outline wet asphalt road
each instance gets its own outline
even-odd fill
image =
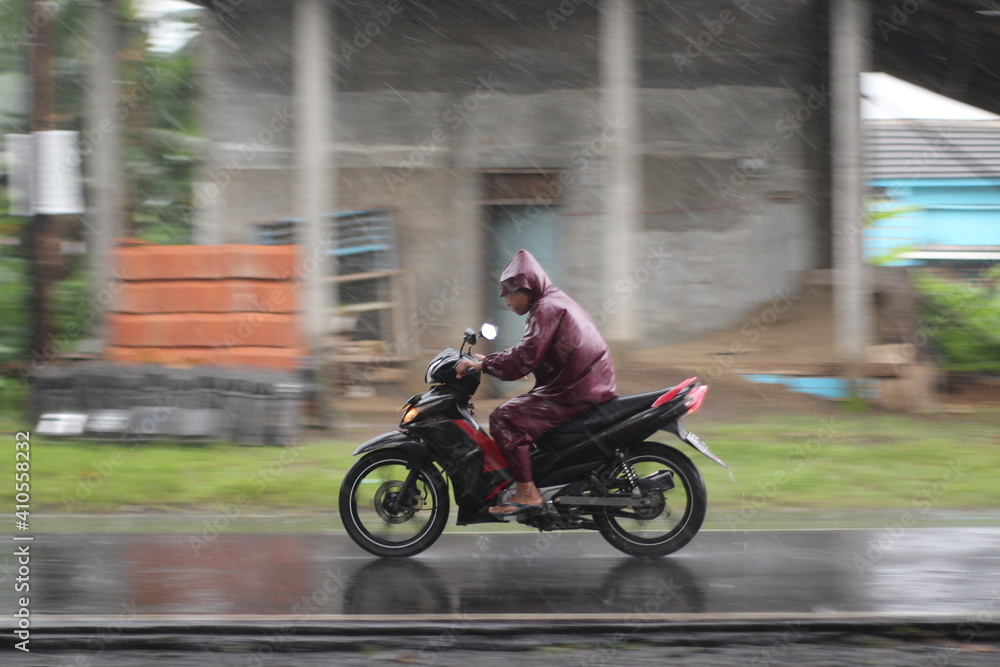
[[[651,562],[624,556],[590,533],[447,533],[427,551],[412,559],[384,560],[368,556],[340,533],[297,535],[221,534],[208,541],[197,535],[83,534],[37,535],[31,543],[31,608],[34,652],[10,664],[372,664],[376,662],[455,665],[499,661],[512,650],[523,656],[546,650],[545,664],[625,664],[661,664],[669,657],[687,664],[863,664],[877,650],[879,664],[1000,664],[1000,528],[918,529],[887,524],[884,529],[805,531],[705,531],[676,555]],[[4,556],[3,608],[15,609],[13,558]],[[54,650],[46,663],[42,650]]]
[[[89,534],[38,535],[32,543],[32,603],[35,615],[53,620],[79,616],[154,615],[245,617],[299,615],[306,609],[310,617],[401,615],[410,618],[542,614],[623,618],[635,612],[750,618],[771,615],[953,615],[974,613],[991,605],[1000,613],[1000,528],[893,530],[761,531],[705,531],[679,553],[659,560],[642,560],[618,553],[594,533],[447,533],[427,551],[411,559],[377,559],[360,550],[342,533],[298,535],[221,534],[209,540],[197,535]],[[2,599],[9,605],[14,593],[5,585]]]

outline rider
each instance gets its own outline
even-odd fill
[[[471,368],[507,381],[516,380],[533,372],[536,382],[531,390],[502,404],[490,414],[490,432],[500,446],[517,486],[516,492],[505,505],[489,508],[494,515],[510,516],[541,505],[543,499],[533,481],[530,453],[533,442],[552,429],[582,415],[596,405],[616,397],[616,379],[608,347],[592,318],[581,306],[561,290],[553,286],[543,268],[529,252],[521,249],[501,272],[500,295],[505,298],[507,306],[519,315],[528,314],[525,333],[518,344],[508,349],[485,356],[476,354],[476,361],[462,360],[456,367],[458,377],[462,376]]]

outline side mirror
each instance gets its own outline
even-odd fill
[[[496,325],[488,322],[482,325],[480,331],[480,336],[488,340],[495,340],[498,334],[498,329]]]

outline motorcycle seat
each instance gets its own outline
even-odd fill
[[[654,401],[669,389],[661,389],[654,391],[617,397],[599,405],[583,415],[548,432],[537,444],[542,447],[553,445],[557,446],[565,442],[577,440],[584,436],[592,435],[617,422],[637,414],[650,407]]]

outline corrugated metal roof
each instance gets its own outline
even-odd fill
[[[959,178],[1000,178],[1000,121],[964,121],[868,120],[864,124],[867,178],[872,179]]]

